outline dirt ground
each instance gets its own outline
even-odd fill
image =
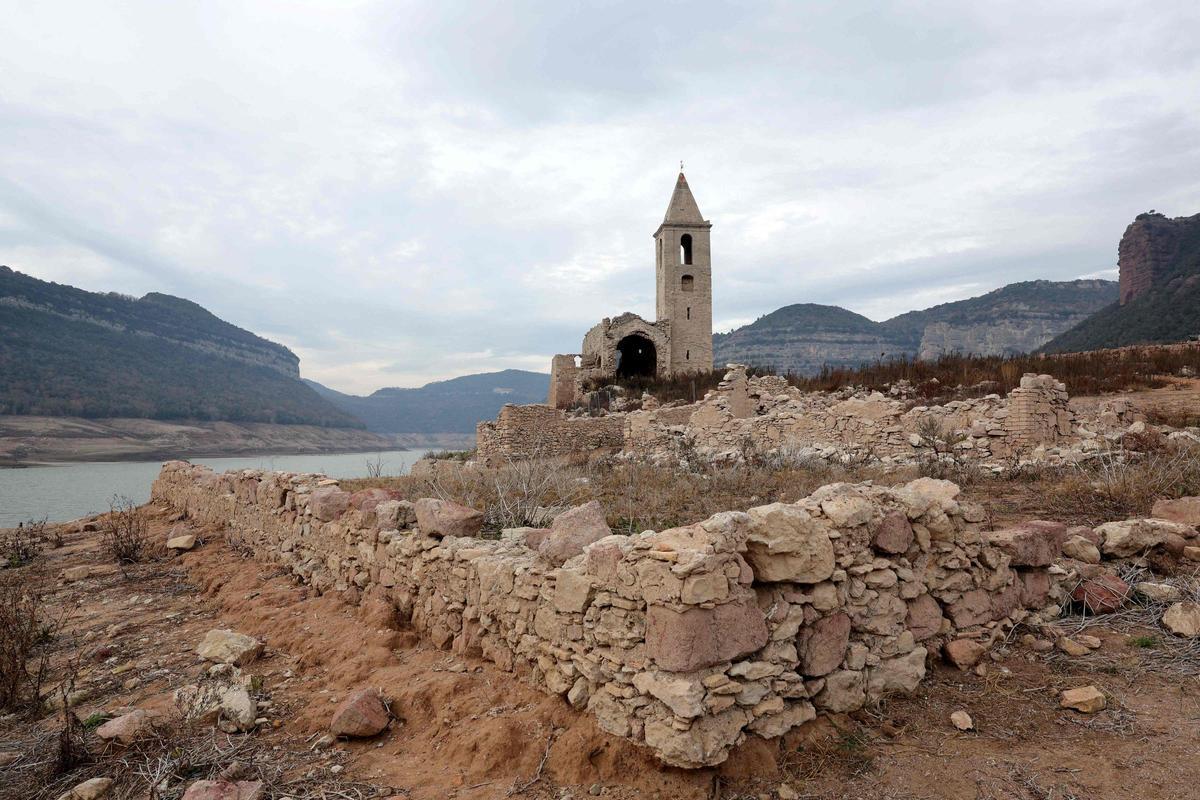
[[[104,562],[98,533],[66,532],[63,546],[45,552],[40,567],[53,578],[46,602],[71,613],[56,656],[56,680],[69,656],[80,657],[75,711],[80,719],[137,707],[159,711],[166,724],[161,751],[131,753],[90,739],[94,760],[69,774],[29,782],[63,715],[54,712],[37,721],[0,717],[0,752],[20,753],[17,762],[0,769],[0,798],[54,798],[87,776],[106,775],[119,779],[112,797],[178,798],[187,781],[209,777],[239,761],[244,772],[268,778],[271,798],[614,798],[845,798],[952,798],[966,800],[1161,797],[1197,796],[1200,768],[1194,745],[1200,726],[1199,661],[1153,663],[1130,639],[1137,629],[1090,627],[1105,643],[1091,655],[1074,658],[1033,653],[1017,643],[1022,630],[977,674],[937,665],[915,695],[853,717],[822,719],[775,742],[751,738],[720,768],[694,771],[664,768],[634,745],[601,732],[592,719],[489,664],[440,651],[397,625],[386,607],[348,605],[335,595],[318,596],[278,569],[232,550],[219,531],[206,531],[194,552],[132,567],[128,577]],[[266,653],[245,669],[261,679],[259,702],[269,707],[255,733],[234,736],[179,723],[170,694],[206,669],[194,647],[211,628],[231,628],[265,641]],[[363,687],[377,687],[390,701],[395,720],[384,734],[366,741],[340,741],[328,750],[313,750],[339,700]],[[171,736],[203,740],[207,757],[193,759],[186,779],[160,785],[152,796],[140,774],[161,752],[172,753]],[[1089,716],[1058,708],[1059,690],[1093,683],[1109,695],[1109,709]],[[100,573],[71,583],[57,577],[65,567],[94,564]],[[963,734],[953,727],[948,716],[961,708],[971,713],[977,730]],[[153,536],[163,537],[172,523],[167,512],[153,509]]]

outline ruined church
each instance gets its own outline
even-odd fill
[[[569,408],[582,396],[582,388],[589,380],[625,376],[670,376],[713,369],[710,222],[704,219],[682,171],[678,177],[663,221],[654,233],[656,273],[656,319],[653,323],[628,312],[613,318],[606,318],[586,332],[580,353],[553,356],[548,404],[556,408]]]

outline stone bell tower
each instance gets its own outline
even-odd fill
[[[712,331],[712,297],[710,235],[711,223],[703,218],[681,170],[663,221],[654,235],[656,250],[656,312],[658,321],[670,320],[670,374],[712,370],[713,366]]]

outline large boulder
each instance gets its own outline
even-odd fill
[[[335,486],[325,486],[317,489],[311,493],[309,500],[309,509],[317,519],[327,522],[339,518],[350,506],[351,494]]]
[[[999,549],[1010,557],[1011,564],[1015,566],[1034,567],[1042,567],[1050,565],[1061,554],[1062,544],[1066,537],[1067,526],[1060,523],[1034,520],[1026,522],[1014,527],[985,534],[987,543]]]
[[[423,535],[440,538],[446,536],[463,537],[474,537],[481,531],[484,521],[484,513],[451,501],[429,498],[422,498],[415,501],[414,506],[418,527]]]
[[[1195,530],[1188,525],[1163,519],[1145,518],[1106,523],[1094,529],[1101,538],[1101,550],[1106,557],[1123,558],[1142,554],[1156,547],[1169,545],[1195,536]]]
[[[585,547],[611,535],[611,530],[607,524],[603,509],[599,502],[593,500],[583,505],[572,508],[556,516],[552,523],[548,534],[539,542],[538,551],[541,558],[556,566],[560,566],[566,561],[583,553]]]
[[[236,666],[243,666],[251,662],[261,654],[263,649],[262,643],[250,636],[226,629],[213,629],[208,632],[197,648],[197,654],[203,659],[217,663],[232,664]]]
[[[1195,528],[1200,527],[1200,495],[1175,499],[1164,499],[1156,501],[1152,508],[1151,517],[1184,524]]]
[[[336,709],[330,724],[330,730],[335,736],[364,737],[374,736],[386,728],[390,719],[390,714],[379,693],[371,688],[351,693]]]
[[[759,650],[768,642],[768,631],[764,614],[749,597],[708,608],[693,607],[680,612],[663,605],[650,605],[647,610],[645,644],[647,657],[662,669],[672,672],[687,672],[729,661]]]
[[[820,583],[832,575],[835,565],[833,542],[830,535],[833,531],[828,522],[799,507],[782,503],[773,504],[752,508],[748,511],[751,521],[745,557],[753,569],[755,579],[762,582]]]

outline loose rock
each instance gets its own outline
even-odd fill
[[[215,629],[209,631],[197,648],[197,654],[203,659],[214,662],[242,666],[251,662],[261,654],[264,645],[252,637],[229,630]]]
[[[968,731],[974,729],[974,723],[972,717],[964,710],[957,710],[951,714],[950,719],[955,728],[961,731]]]
[[[387,709],[377,691],[370,689],[355,692],[348,696],[335,711],[330,726],[330,732],[337,736],[368,737],[378,734],[387,727],[390,717]]]
[[[1060,706],[1086,713],[1094,713],[1104,709],[1107,703],[1105,695],[1093,685],[1065,690],[1061,693]]]
[[[1200,605],[1194,602],[1186,601],[1176,603],[1168,608],[1162,619],[1163,626],[1172,633],[1178,636],[1186,638],[1193,638],[1200,634]]]
[[[106,722],[96,730],[97,737],[107,741],[115,741],[124,745],[130,745],[151,729],[152,719],[147,711],[139,709]]]
[[[97,777],[79,784],[69,791],[59,796],[56,800],[98,800],[108,795],[113,782],[112,778],[102,777]]]

